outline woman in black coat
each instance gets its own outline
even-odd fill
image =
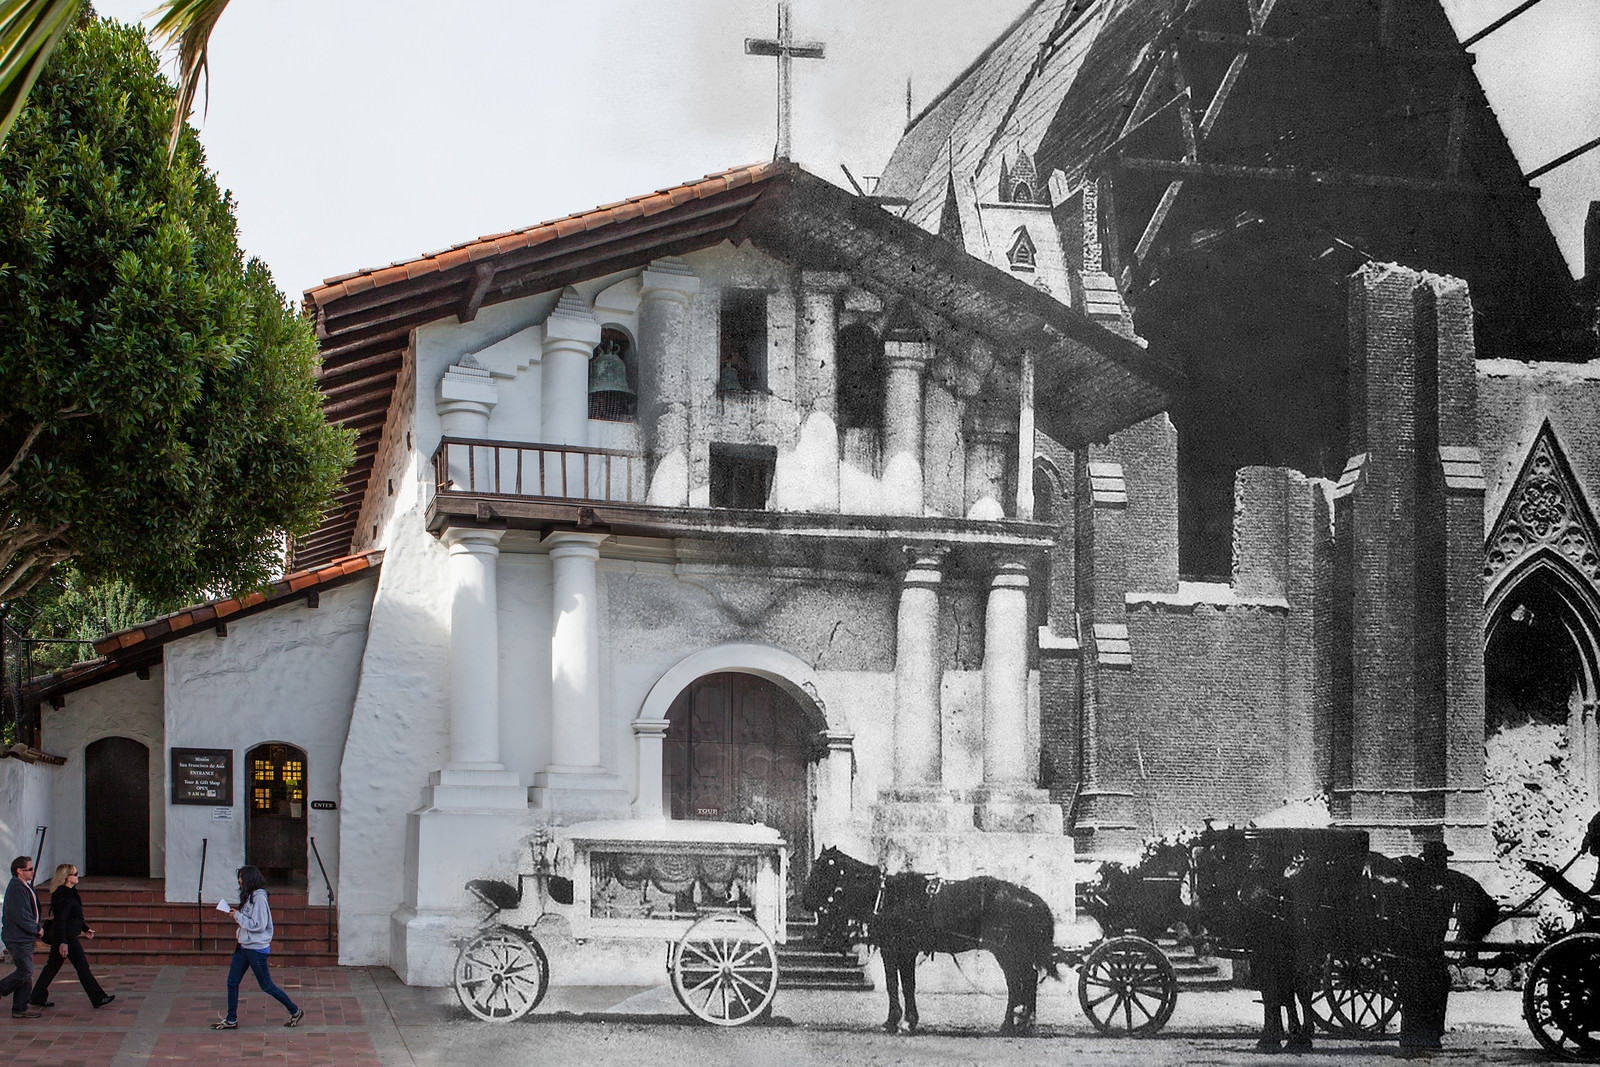
[[[70,960],[81,984],[93,1007],[98,1008],[114,1000],[116,995],[106,993],[92,974],[79,938],[93,939],[95,935],[84,920],[81,898],[76,888],[79,878],[77,868],[70,864],[59,864],[49,885],[51,892],[51,919],[46,928],[46,941],[51,947],[48,961],[34,986],[30,999],[31,1004],[40,1007],[52,1006],[48,999],[49,986],[65,960]]]

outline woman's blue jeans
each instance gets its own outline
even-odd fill
[[[291,1015],[296,1013],[299,1009],[286,993],[275,984],[270,976],[267,953],[236,947],[232,957],[227,984],[228,1000],[227,1019],[236,1021],[239,989],[242,978],[247,968],[253,973],[261,989],[279,1001]]]

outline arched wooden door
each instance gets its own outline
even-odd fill
[[[270,884],[302,888],[307,884],[306,752],[302,749],[285,743],[270,742],[248,750],[245,762],[249,773],[246,809],[246,863],[258,867]]]
[[[699,678],[680,694],[669,711],[669,726],[664,745],[664,784],[668,809],[674,819],[697,819],[748,823],[760,822],[781,832],[790,849],[790,891],[795,893],[805,877],[811,855],[811,804],[807,769],[815,754],[806,714],[797,702],[771,681],[752,675],[727,671]]]
[[[85,752],[85,832],[84,873],[94,877],[113,876],[149,878],[150,801],[149,792],[149,751],[145,745],[128,737],[106,737],[87,745]]]

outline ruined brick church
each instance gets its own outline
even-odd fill
[[[1094,853],[1207,819],[1248,820],[1290,797],[1325,794],[1336,821],[1369,828],[1378,846],[1400,852],[1441,837],[1463,862],[1515,872],[1522,857],[1570,858],[1600,791],[1600,734],[1595,719],[1600,648],[1600,560],[1592,490],[1600,488],[1600,371],[1595,344],[1596,216],[1591,216],[1586,279],[1575,284],[1441,7],[1435,3],[1041,0],[911,123],[875,191],[879,202],[1148,346],[1150,354],[1184,375],[1166,411],[1076,451],[1042,438],[1033,469],[1035,518],[1059,524],[1040,644],[1041,779],[1065,808],[1079,849]]]

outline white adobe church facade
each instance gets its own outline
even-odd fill
[[[1071,620],[1051,620],[1040,580],[1058,543],[1031,501],[1037,435],[1051,430],[1073,446],[1159,409],[1169,377],[1140,347],[1026,283],[787,163],[728,172],[584,215],[332,282],[307,295],[324,334],[325,392],[338,405],[340,367],[374,359],[371,344],[340,356],[342,334],[400,338],[392,371],[357,376],[356,396],[377,414],[354,479],[364,483],[340,533],[297,545],[292,575],[262,597],[192,610],[101,642],[102,659],[47,683],[43,747],[67,757],[49,776],[50,854],[81,856],[101,814],[83,800],[98,735],[124,736],[148,748],[149,874],[166,877],[169,899],[191,899],[207,838],[206,895],[226,891],[233,867],[281,846],[262,828],[291,812],[289,874],[316,902],[335,890],[342,962],[389,964],[409,983],[446,983],[457,937],[477,918],[463,883],[518,870],[536,826],[602,819],[763,822],[789,843],[792,892],[818,848],[835,842],[894,867],[1001,875],[1036,887],[1064,920],[1072,914],[1072,847],[1059,805],[1039,785],[1038,657],[1072,652]],[[233,752],[233,796],[202,805],[177,802],[178,750]],[[556,965],[555,981],[657,979],[657,946]],[[287,804],[252,808],[257,767],[281,774],[282,749],[304,779]],[[229,798],[238,815],[210,822]]]

